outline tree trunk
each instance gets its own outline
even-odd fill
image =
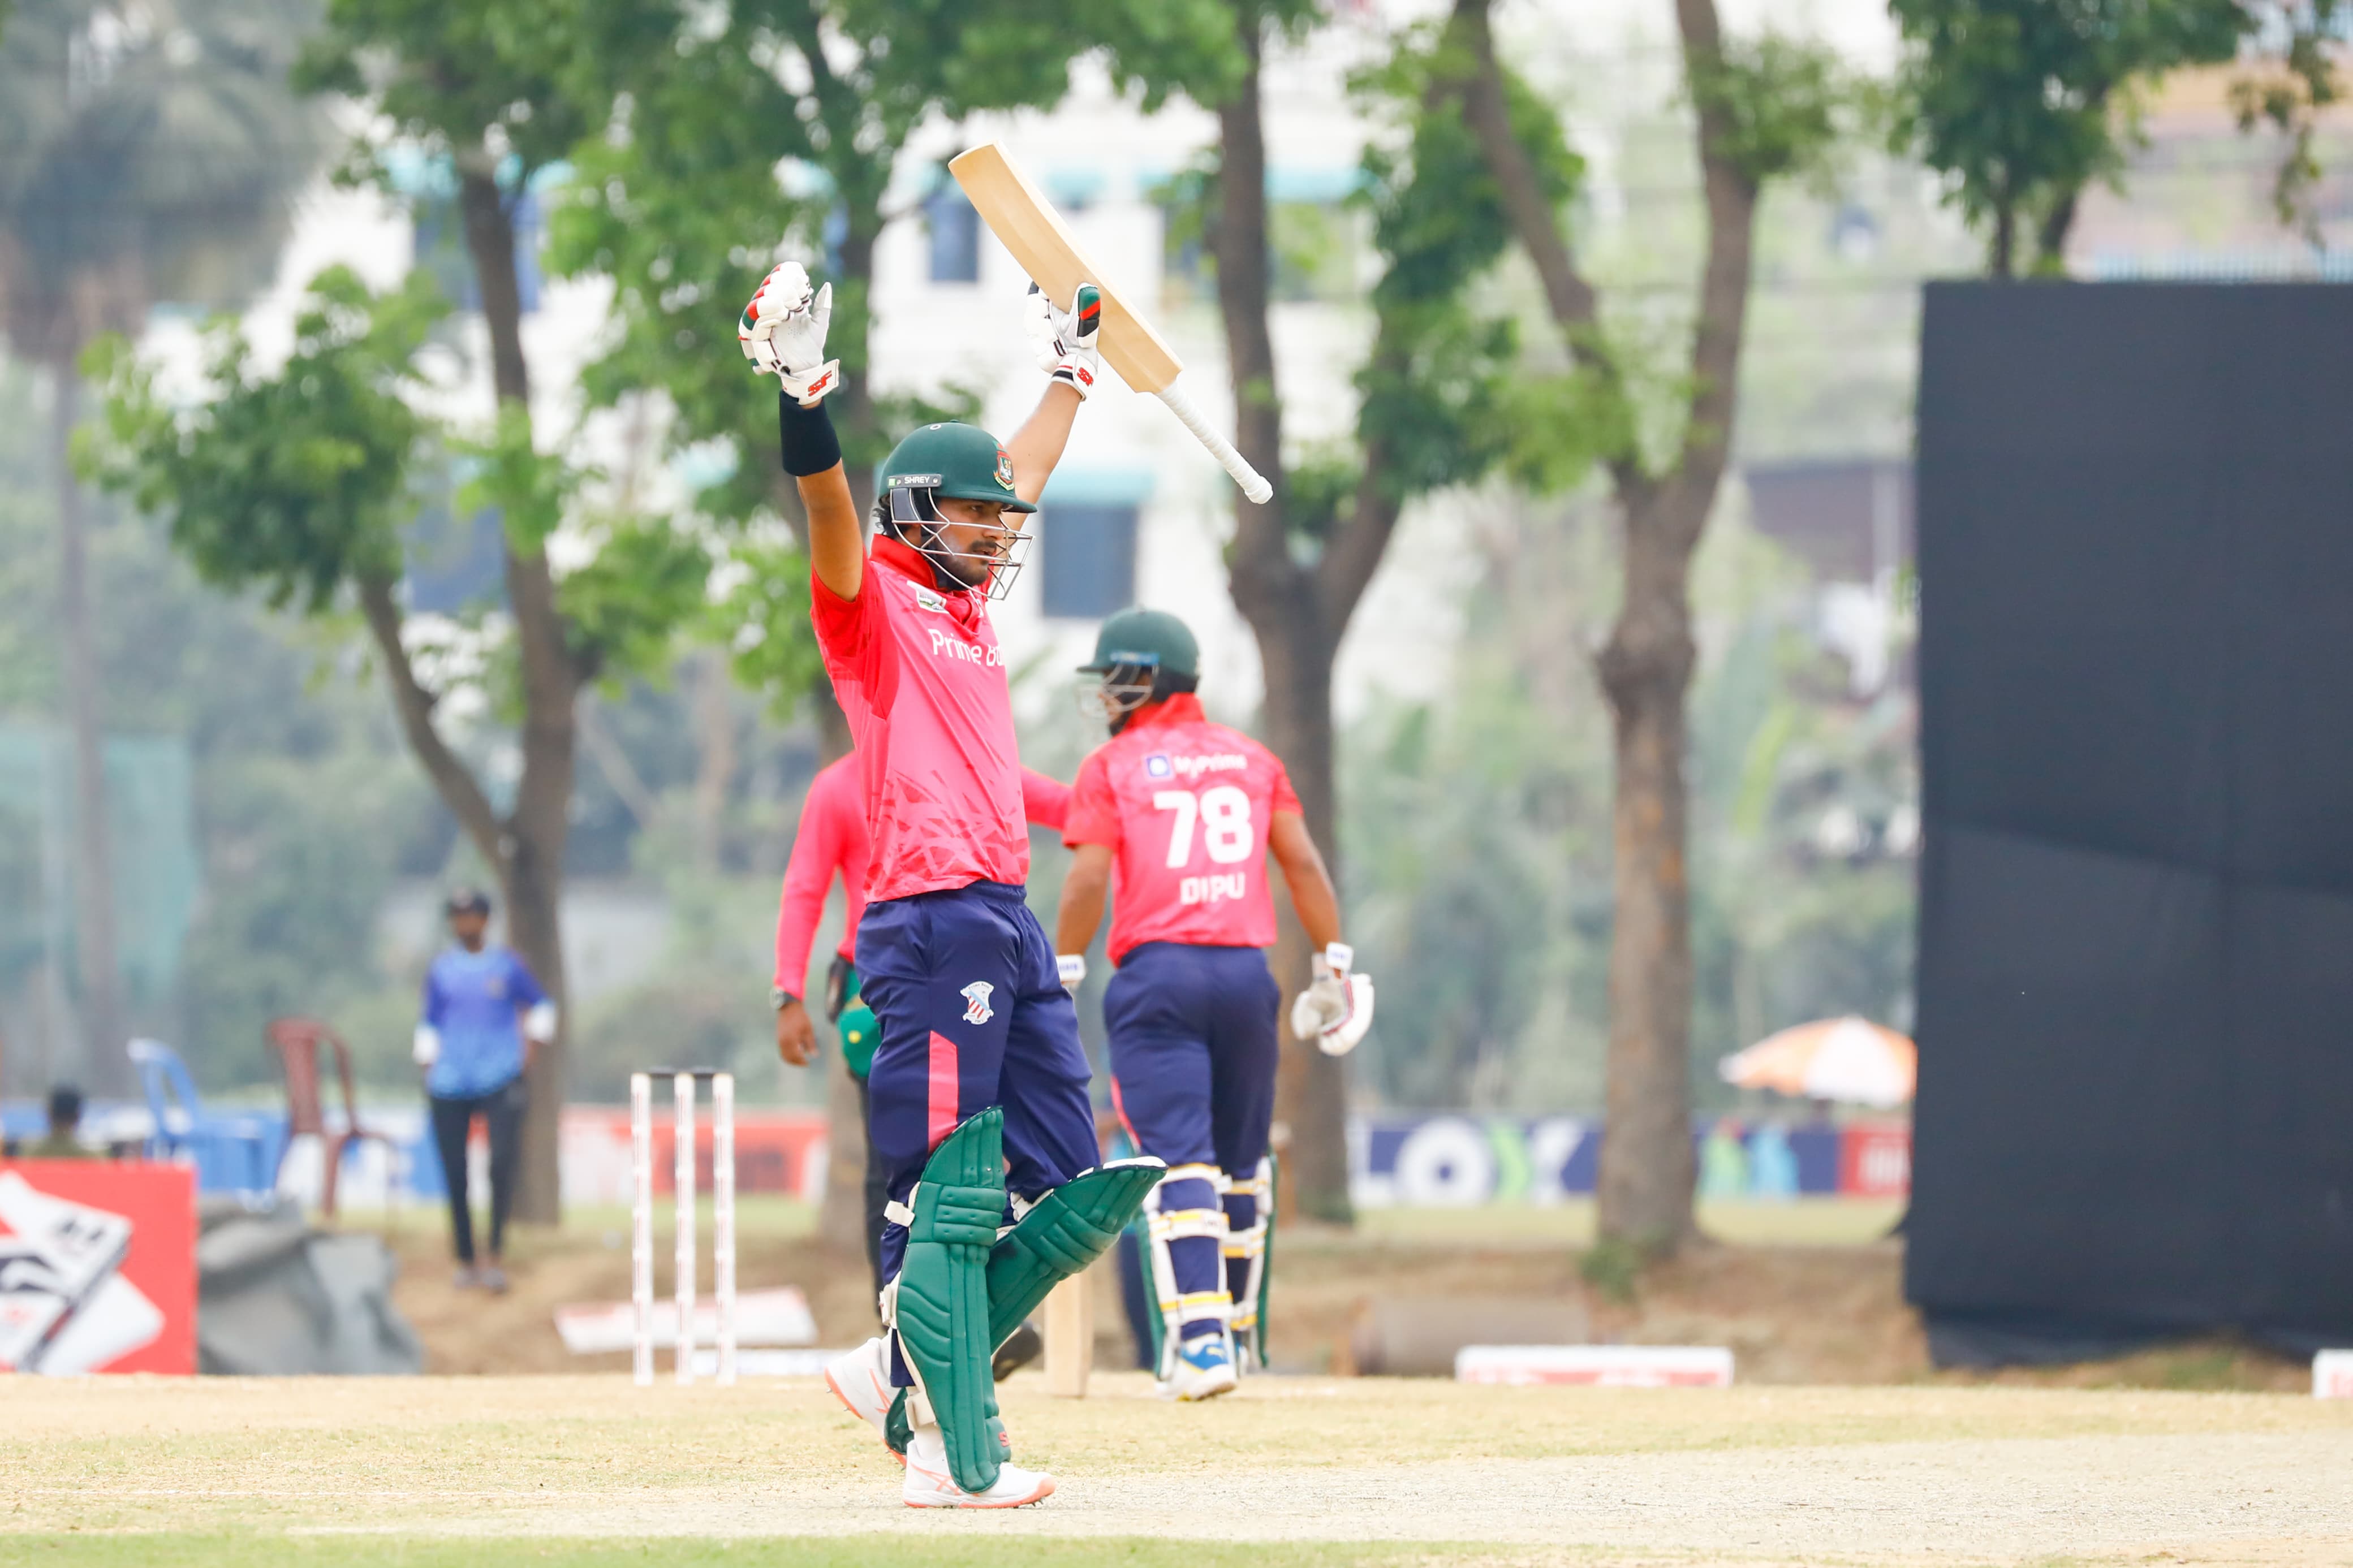
[[[1757,184],[1731,156],[1736,131],[1720,97],[1694,94],[1707,230],[1680,447],[1668,471],[1653,476],[1632,449],[1607,459],[1623,522],[1625,590],[1621,613],[1596,671],[1613,713],[1616,788],[1613,816],[1615,911],[1609,977],[1608,1118],[1599,1177],[1599,1234],[1659,1254],[1674,1249],[1691,1234],[1694,1175],[1688,1063],[1692,985],[1684,760],[1687,694],[1694,666],[1689,571],[1730,454],[1751,267]],[[1456,0],[1455,19],[1475,66],[1466,84],[1465,110],[1569,351],[1623,396],[1623,381],[1601,330],[1597,293],[1579,270],[1555,214],[1544,203],[1526,153],[1511,132],[1486,0]],[[1687,76],[1722,69],[1721,31],[1713,0],[1675,0]]]
[[[109,1093],[125,1085],[124,1030],[100,700],[100,680],[90,591],[84,496],[69,458],[70,436],[78,421],[81,388],[76,353],[70,345],[52,361],[52,450],[59,528],[59,619],[66,716],[73,751],[76,795],[74,877],[81,1004],[79,1014],[83,1084]]]
[[[503,825],[498,868],[506,898],[508,937],[559,1007],[558,1038],[533,1052],[515,1218],[531,1223],[556,1224],[561,1209],[559,1144],[565,1087],[565,1039],[572,1024],[561,939],[561,894],[575,763],[576,699],[585,674],[567,646],[551,569],[542,548],[519,551],[511,536],[504,555],[508,604],[514,619],[523,698],[522,766],[512,807]],[[459,197],[465,233],[491,343],[493,386],[502,410],[510,405],[528,416],[529,380],[520,333],[521,309],[511,209],[487,163],[461,171]]]
[[[2057,195],[2038,226],[2035,273],[2046,276],[2063,276],[2065,268],[2065,250],[2079,205],[2081,187],[2076,185]]]
[[[1599,660],[1600,680],[1613,713],[1616,788],[1613,815],[1613,930],[1609,959],[1606,1121],[1598,1181],[1599,1232],[1657,1254],[1673,1250],[1690,1230],[1694,1178],[1688,1075],[1692,981],[1687,870],[1687,799],[1683,773],[1685,700],[1695,658],[1688,600],[1688,553],[1674,550],[1663,519],[1631,512],[1626,521],[1626,607]]]
[[[1300,796],[1307,826],[1339,877],[1330,682],[1338,636],[1352,597],[1331,617],[1313,575],[1292,556],[1285,527],[1286,484],[1282,461],[1282,421],[1270,328],[1265,145],[1261,93],[1261,26],[1254,5],[1240,8],[1238,40],[1249,65],[1235,95],[1219,108],[1220,162],[1213,245],[1236,413],[1236,447],[1275,488],[1264,506],[1240,506],[1229,568],[1229,592],[1258,643],[1264,677],[1264,739],[1283,761]],[[1288,1128],[1284,1197],[1307,1216],[1350,1223],[1344,1061],[1286,1037],[1277,1087],[1276,1120]],[[1307,943],[1286,910],[1274,962],[1286,995],[1307,984]]]
[[[2015,199],[2005,188],[1995,202],[1995,226],[1990,249],[1989,271],[1991,278],[2007,280],[2015,277],[2015,261],[2017,215]]]

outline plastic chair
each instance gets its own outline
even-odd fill
[[[327,1024],[307,1016],[275,1019],[266,1026],[265,1037],[280,1059],[287,1094],[288,1121],[286,1141],[280,1148],[273,1186],[294,1138],[308,1133],[320,1138],[324,1154],[321,1205],[324,1216],[335,1215],[338,1174],[343,1157],[353,1143],[371,1139],[396,1151],[395,1141],[386,1134],[365,1131],[360,1123],[349,1047]],[[324,1121],[319,1055],[322,1043],[332,1048],[347,1118],[343,1131],[331,1131]]]
[[[188,1146],[203,1117],[199,1097],[185,1064],[173,1048],[157,1040],[140,1038],[130,1040],[126,1051],[138,1075],[154,1129],[144,1148],[149,1160],[167,1159]]]

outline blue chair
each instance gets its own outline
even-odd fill
[[[257,1190],[269,1186],[268,1118],[249,1116],[222,1117],[205,1113],[191,1074],[176,1051],[158,1040],[133,1039],[127,1051],[138,1075],[154,1128],[143,1151],[150,1160],[168,1160],[185,1153],[195,1164],[200,1189],[206,1191]]]
[[[152,1160],[168,1159],[188,1146],[202,1116],[201,1103],[192,1078],[180,1056],[168,1046],[152,1039],[136,1038],[130,1041],[126,1051],[137,1072],[154,1128],[145,1145],[145,1156]]]

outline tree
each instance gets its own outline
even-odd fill
[[[1543,158],[1561,132],[1548,111],[1538,140],[1525,130],[1526,96],[1497,56],[1488,0],[1456,0],[1450,21],[1467,64],[1454,87],[1568,354],[1587,375],[1586,393],[1557,426],[1563,440],[1598,441],[1621,522],[1623,595],[1616,623],[1596,662],[1614,724],[1614,912],[1609,961],[1607,1128],[1599,1181],[1599,1225],[1604,1242],[1655,1254],[1677,1248],[1691,1231],[1694,1180],[1688,1073],[1693,980],[1685,761],[1687,701],[1694,664],[1690,571],[1731,449],[1757,209],[1766,184],[1815,165],[1836,139],[1846,87],[1826,53],[1772,36],[1748,43],[1725,38],[1712,0],[1675,0],[1705,216],[1705,242],[1686,364],[1662,408],[1641,408],[1635,368],[1607,330],[1600,291],[1581,268],[1556,201],[1543,179]],[[1672,432],[1662,441],[1641,437],[1655,413]]]
[[[2340,67],[2341,41],[2353,13],[2353,0],[2242,0],[2258,48],[2246,71],[2232,84],[2231,100],[2242,133],[2266,123],[2287,137],[2287,148],[2274,179],[2274,202],[2280,222],[2296,225],[2316,246],[2319,245],[2318,216],[2311,203],[2322,174],[2314,148],[2321,115],[2344,99],[2346,89]]]
[[[2229,61],[2253,22],[2242,0],[1890,0],[1906,44],[1895,142],[1955,180],[1953,197],[1972,224],[1991,224],[1988,270],[1998,279],[2017,274],[2020,224],[2033,226],[2035,271],[2058,271],[2081,194],[2094,180],[2116,181],[2134,138],[2137,88],[2179,67]]]
[[[495,415],[479,499],[501,509],[505,609],[512,618],[521,762],[511,806],[502,812],[434,721],[439,694],[420,679],[403,636],[404,612],[385,560],[351,561],[348,575],[384,666],[407,742],[443,800],[501,884],[509,938],[569,1020],[559,900],[575,761],[577,695],[596,677],[603,645],[562,607],[545,541],[562,521],[583,477],[539,448],[533,424],[530,371],[522,343],[516,213],[535,175],[566,155],[596,120],[565,91],[554,64],[565,56],[578,20],[561,0],[329,0],[326,31],[306,47],[295,79],[311,92],[343,92],[366,106],[391,135],[447,163],[455,176],[457,210],[487,339]],[[565,1080],[562,1030],[532,1064],[517,1216],[551,1224],[559,1213],[558,1141]],[[660,531],[625,521],[607,543],[607,552],[675,553]],[[362,142],[347,171],[356,177],[385,179],[382,147]],[[603,572],[596,575],[626,600],[628,586]],[[573,597],[586,600],[598,586],[584,581]],[[668,627],[638,627],[659,637]]]
[[[1312,7],[1245,0],[1230,12],[1235,42],[1247,66],[1235,89],[1215,103],[1219,132],[1206,221],[1235,398],[1238,448],[1275,488],[1265,505],[1240,507],[1229,560],[1229,592],[1259,646],[1265,683],[1263,721],[1267,741],[1285,761],[1314,838],[1337,855],[1332,676],[1340,640],[1409,504],[1419,496],[1475,481],[1500,463],[1541,464],[1519,437],[1528,407],[1560,392],[1557,382],[1516,374],[1514,325],[1475,312],[1470,292],[1507,248],[1511,236],[1500,190],[1448,103],[1457,68],[1451,35],[1408,34],[1392,60],[1357,83],[1361,94],[1401,121],[1402,149],[1367,153],[1366,195],[1386,269],[1372,291],[1374,339],[1356,382],[1361,395],[1353,449],[1305,458],[1286,452],[1271,322],[1271,253],[1261,69],[1267,44],[1307,26]],[[1304,1212],[1342,1222],[1349,1218],[1344,1064],[1295,1042],[1287,1047],[1279,1077],[1277,1117],[1293,1130],[1285,1179]],[[1547,201],[1568,201],[1580,168],[1556,134],[1529,168]],[[1307,955],[1292,930],[1278,961],[1303,984]]]
[[[311,125],[283,83],[291,47],[312,13],[303,0],[183,0],[164,8],[89,0],[26,0],[0,45],[0,322],[16,354],[46,367],[50,384],[50,448],[58,523],[58,626],[79,801],[102,803],[101,730],[84,498],[66,453],[80,412],[77,357],[94,334],[140,318],[156,300],[227,305],[263,283],[286,226],[288,198],[311,170]],[[75,849],[83,1045],[100,1083],[120,1084],[127,1069],[117,1047],[125,1037],[105,812],[93,807],[78,813]]]
[[[672,0],[580,0],[586,37],[572,90],[579,102],[617,104],[610,125],[576,149],[577,175],[553,223],[552,266],[560,272],[613,279],[617,339],[586,376],[590,402],[603,406],[651,398],[666,416],[662,437],[670,450],[727,451],[733,460],[691,501],[696,512],[743,533],[746,573],[728,608],[737,677],[789,712],[811,698],[833,757],[849,745],[806,626],[807,569],[797,551],[797,496],[774,459],[774,413],[751,389],[731,335],[735,313],[781,252],[801,254],[834,286],[829,350],[843,362],[845,385],[831,402],[855,498],[869,505],[872,470],[900,435],[928,419],[970,416],[972,399],[881,393],[871,376],[873,261],[878,238],[909,210],[890,199],[911,136],[937,119],[1060,100],[1078,57],[1100,50],[1116,79],[1154,103],[1176,86],[1209,92],[1233,68],[1216,0],[983,0],[944,8],[919,0],[742,0],[718,8]],[[864,1139],[852,1083],[830,1063],[831,1177],[821,1232],[831,1241],[856,1247]]]
[[[544,887],[535,918],[549,918],[561,858],[522,870],[523,837],[538,833],[533,848],[560,858],[564,841],[530,818],[529,750],[551,742],[533,734],[532,693],[522,691],[526,779],[504,814],[435,717],[442,700],[470,682],[478,698],[513,679],[496,668],[470,679],[427,669],[409,646],[399,595],[414,520],[459,437],[422,408],[449,394],[423,370],[427,344],[448,308],[422,272],[382,295],[340,267],[317,277],[297,319],[292,353],[274,373],[258,368],[239,326],[222,319],[206,330],[203,393],[191,405],[165,399],[123,339],[102,339],[89,358],[107,387],[104,423],[83,451],[84,466],[151,513],[168,519],[172,543],[206,582],[229,592],[259,591],[269,605],[333,623],[355,613],[365,624],[410,747],[478,849],[506,879],[510,896]],[[702,611],[713,561],[697,540],[625,518],[604,521],[600,550],[547,587],[564,678],[575,683],[666,668],[672,632]],[[511,418],[470,450],[485,477],[459,495],[463,511],[494,501],[503,510],[511,570],[518,557],[539,559],[565,506],[554,462],[515,451]],[[552,941],[554,925],[526,926],[518,915],[510,928]]]

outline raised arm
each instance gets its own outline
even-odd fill
[[[1064,451],[1079,407],[1100,380],[1101,365],[1096,342],[1102,322],[1101,292],[1089,283],[1082,283],[1069,310],[1060,309],[1032,284],[1025,303],[1025,327],[1032,340],[1040,367],[1050,374],[1050,384],[1039,404],[1006,446],[1015,471],[1015,489],[1026,500],[1036,503]]]
[[[772,269],[739,320],[739,345],[758,372],[779,375],[779,432],[783,468],[793,475],[807,515],[808,545],[817,579],[840,599],[855,599],[861,586],[864,554],[863,532],[843,468],[840,447],[821,400],[840,384],[839,362],[826,360],[824,351],[832,301],[829,283],[811,293],[806,270],[797,262],[786,262]]]
[[[1062,456],[1082,399],[1070,386],[1058,383],[1049,386],[1036,409],[1007,442],[1007,452],[1012,460],[1016,491],[1027,501],[1036,502]]]

